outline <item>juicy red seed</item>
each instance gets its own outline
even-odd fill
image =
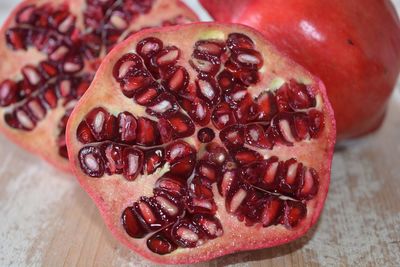
[[[27,46],[27,44],[28,30],[24,29],[16,28],[12,28],[7,30],[6,35],[6,41],[8,46],[15,50],[26,50]]]
[[[51,63],[46,61],[42,61],[39,65],[40,67],[41,73],[44,74],[47,79],[54,77],[58,75],[58,70],[57,66],[56,66]]]
[[[147,106],[159,95],[160,91],[157,85],[151,85],[147,88],[143,89],[139,91],[135,94],[135,101],[139,104],[145,106]]]
[[[125,142],[126,143],[131,143],[135,142],[136,138],[137,125],[137,121],[136,119],[133,115],[128,112],[123,112],[118,115],[118,119],[119,133],[121,141]]]
[[[49,88],[44,91],[43,96],[42,96],[44,100],[48,107],[53,109],[57,107],[58,99],[55,89],[55,88],[50,86]]]
[[[137,44],[136,50],[139,55],[145,58],[150,58],[157,54],[157,53],[163,49],[163,43],[162,41],[158,39],[153,37],[149,37],[149,38],[144,39]]]
[[[111,175],[114,174],[121,174],[123,171],[124,166],[123,157],[123,149],[124,148],[119,145],[111,143],[104,143],[101,147],[102,151],[104,154],[105,163],[106,169],[107,174]]]
[[[74,74],[79,72],[84,68],[84,64],[83,59],[80,55],[73,55],[71,56],[67,56],[65,60],[64,58],[63,70],[65,73],[70,74]]]
[[[26,81],[32,86],[37,86],[42,82],[42,78],[38,71],[35,67],[28,65],[24,67],[23,67],[21,71]]]
[[[157,124],[153,121],[149,119],[142,117],[141,116],[138,120],[137,133],[136,140],[137,144],[147,146],[151,146],[159,144],[159,135],[157,129]]]
[[[189,156],[182,159],[180,159],[176,162],[171,164],[170,169],[170,173],[174,175],[176,175],[182,178],[186,178],[190,176],[192,173],[195,165],[195,161],[193,157],[191,156]]]
[[[102,177],[104,174],[104,162],[100,149],[92,146],[88,146],[90,147],[85,147],[80,150],[79,155],[80,164],[81,168],[85,173],[91,177]]]
[[[180,56],[180,51],[177,47],[173,46],[169,47],[167,47],[160,51],[157,55],[155,59],[155,62],[158,66],[163,67],[169,65],[175,64],[179,58]]]
[[[18,24],[30,24],[34,22],[34,12],[36,8],[35,5],[28,5],[24,7],[23,7],[18,11],[16,15],[16,19],[15,19]]]
[[[233,61],[241,66],[241,67],[255,69],[259,69],[262,67],[263,63],[263,58],[261,54],[257,51],[252,49],[237,49],[233,52],[231,57]]]
[[[301,176],[301,180],[302,180],[299,186],[299,188],[297,196],[301,199],[305,199],[307,200],[312,198],[317,194],[319,185],[319,178],[318,174],[315,169],[311,168],[304,168]]]
[[[0,85],[0,106],[4,107],[16,102],[18,99],[18,95],[17,86],[14,81],[8,80],[4,80]]]
[[[235,152],[234,158],[239,164],[244,165],[249,164],[255,161],[258,161],[263,159],[262,155],[255,151],[249,149],[243,148]]]
[[[90,112],[89,112],[85,119],[87,124],[91,130],[93,135],[97,141],[110,140],[114,138],[116,134],[117,125],[116,118],[112,115],[108,113],[108,111],[103,108],[99,107],[94,109]]]
[[[167,119],[173,129],[173,135],[174,139],[188,137],[193,135],[195,131],[195,127],[191,119],[182,113],[177,113]]]
[[[311,137],[316,138],[318,138],[322,132],[325,126],[324,115],[319,111],[314,109],[310,111],[309,111],[308,115],[309,115],[310,129],[310,133]]]
[[[147,247],[153,252],[157,254],[162,255],[168,254],[172,252],[177,249],[177,245],[161,233],[156,233],[147,240]]]
[[[208,143],[212,141],[215,137],[215,134],[213,130],[209,128],[206,127],[199,130],[197,136],[198,136],[198,140],[202,143]]]
[[[302,219],[306,217],[307,213],[306,205],[300,202],[291,201],[287,200],[284,205],[284,213],[282,218],[281,219],[281,223],[287,227],[288,228],[292,228],[297,226]]]
[[[36,121],[39,121],[43,119],[46,115],[46,110],[42,105],[39,99],[37,98],[31,98],[26,104],[27,109],[28,109],[30,114],[33,116]]]
[[[196,174],[203,178],[207,179],[208,181],[212,183],[216,182],[219,176],[218,173],[217,167],[207,162],[203,161],[199,161],[196,168]]]
[[[273,137],[268,134],[268,132],[265,132],[262,126],[257,124],[251,124],[246,126],[245,135],[245,139],[247,144],[257,147],[267,149],[272,149],[274,142]]]
[[[230,107],[225,103],[220,103],[214,110],[212,116],[212,121],[215,127],[219,130],[221,130],[228,126],[233,125],[236,121],[236,120]]]
[[[239,148],[243,146],[245,141],[244,138],[244,129],[242,126],[238,125],[235,125],[227,127],[220,132],[220,138],[227,148],[232,149]]]
[[[160,118],[158,122],[157,127],[159,131],[160,138],[162,143],[168,143],[174,139],[174,130],[168,120],[164,118]]]
[[[141,238],[145,236],[148,233],[141,224],[137,217],[137,214],[133,211],[132,207],[127,207],[124,211],[122,215],[122,223],[124,228],[128,235],[134,238]]]
[[[130,54],[126,54],[120,58],[114,66],[113,71],[113,75],[116,80],[120,82],[130,73],[142,68],[143,64],[141,58],[137,55],[133,53],[128,53]]]
[[[150,74],[149,72],[142,69],[139,69],[129,73],[121,80],[123,81],[120,82],[123,94],[128,97],[131,98],[138,92],[146,88],[152,83],[152,79]]]
[[[189,62],[192,67],[193,68],[198,72],[203,74],[214,75],[219,71],[220,67],[220,61],[218,60],[210,60],[205,57],[200,57],[198,54],[197,57],[193,57]]]
[[[298,141],[309,139],[310,135],[309,132],[309,119],[306,114],[301,113],[297,113],[293,118],[293,124],[294,132],[296,136]]]
[[[307,85],[301,84],[293,80],[291,80],[288,85],[289,89],[288,91],[289,103],[292,109],[296,110],[301,109],[306,109],[308,108],[315,107],[316,103],[316,102],[315,98],[311,95],[311,89],[306,86]]]
[[[235,84],[235,78],[232,74],[231,72],[224,70],[218,76],[218,83],[221,88],[224,92],[232,90]]]
[[[172,143],[167,146],[165,150],[166,152],[166,160],[170,163],[174,163],[183,158],[195,155],[196,151],[195,150],[191,145],[184,141],[179,140]]]
[[[213,105],[217,104],[220,100],[220,90],[217,86],[216,82],[214,80],[210,79],[200,79],[196,81],[197,87],[197,89],[198,95],[208,103],[212,105]]]
[[[193,216],[193,220],[194,224],[198,227],[205,233],[206,233],[208,238],[213,239],[219,237],[223,235],[223,228],[221,223],[218,218],[214,217],[216,216],[211,216],[207,214],[195,214],[197,215]]]
[[[151,106],[150,104],[146,110],[147,114],[148,113],[151,115],[159,117],[168,117],[175,113],[179,110],[179,107],[177,102],[174,96],[169,93],[161,93],[156,99],[152,101]]]
[[[255,102],[257,103],[258,109],[258,115],[257,120],[264,121],[270,121],[272,118],[277,112],[276,101],[274,95],[270,92],[265,92],[256,98]]]
[[[180,196],[184,195],[185,191],[185,186],[184,182],[180,179],[180,177],[170,174],[172,173],[167,173],[162,176],[162,177],[158,179],[155,185],[155,189],[159,189],[169,193],[170,194],[176,196]]]
[[[212,199],[213,197],[213,191],[212,193],[211,185],[208,180],[203,179],[199,176],[195,176],[190,183],[189,186],[190,193],[192,197],[199,199]]]
[[[195,99],[188,101],[190,100],[182,100],[182,107],[189,115],[194,122],[201,126],[204,126],[208,124],[210,120],[211,116],[210,109],[206,102],[199,98],[195,98]]]
[[[269,227],[267,226],[278,224],[283,212],[284,205],[282,200],[276,197],[271,197],[267,202],[265,207],[264,208],[262,216],[261,221],[264,227]]]
[[[254,48],[254,44],[252,40],[247,36],[243,34],[239,33],[230,33],[228,37],[227,44],[228,48],[233,49],[231,50],[240,49],[252,49]]]
[[[213,56],[217,56],[217,57],[221,55],[223,51],[223,45],[220,43],[212,41],[207,41],[201,40],[203,41],[197,41],[195,45],[195,49],[199,52],[204,54]]]
[[[179,92],[186,89],[188,85],[189,81],[189,75],[185,68],[179,66],[176,68],[174,68],[169,71],[170,73],[169,72],[166,76],[167,84],[167,88],[171,91],[175,93]]]
[[[216,164],[218,166],[222,166],[220,165],[224,164],[227,159],[228,155],[227,151],[221,146],[215,143],[210,143],[206,145],[206,150],[208,154],[207,156],[209,161],[212,163]]]
[[[127,180],[131,181],[135,180],[139,174],[142,170],[144,155],[142,151],[138,149],[134,148],[125,148],[123,151],[123,166],[124,164],[123,173],[124,176]]]
[[[187,220],[183,219],[177,222],[173,227],[171,232],[174,240],[179,246],[186,248],[195,247],[199,245],[202,241],[204,234],[191,222]]]
[[[149,150],[145,152],[145,161],[143,171],[147,172],[147,174],[151,174],[153,173],[160,167],[164,164],[164,152],[162,148],[159,148],[155,149]]]

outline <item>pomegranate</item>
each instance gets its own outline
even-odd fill
[[[43,157],[56,166],[64,170],[69,170],[65,140],[65,129],[68,118],[77,101],[84,93],[90,84],[102,58],[114,45],[140,29],[144,28],[184,23],[198,20],[196,15],[178,0],[129,0],[125,1],[107,0],[39,1],[29,0],[19,5],[9,17],[0,32],[0,53],[2,60],[0,68],[0,130],[21,146]]]
[[[106,223],[116,237],[132,250],[155,262],[170,263],[194,263],[238,251],[275,246],[299,238],[316,222],[322,209],[329,185],[331,162],[336,133],[333,115],[323,84],[298,65],[281,55],[257,32],[245,26],[207,23],[196,23],[188,25],[141,31],[116,47],[104,60],[93,82],[72,113],[67,126],[67,143],[71,164],[80,183],[95,201]]]
[[[351,0],[314,1],[310,0],[231,0],[227,1],[209,0],[199,0],[203,5],[217,21],[240,23],[258,29],[282,51],[322,79],[327,88],[328,96],[332,104],[337,122],[338,140],[344,140],[364,135],[379,128],[384,117],[388,101],[395,85],[400,69],[400,25],[398,17],[390,0]]]

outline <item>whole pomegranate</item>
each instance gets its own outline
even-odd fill
[[[302,68],[278,52],[259,32],[245,26],[207,23],[194,24],[141,31],[113,49],[103,61],[90,87],[74,109],[68,122],[66,136],[69,157],[74,171],[80,183],[96,203],[108,227],[123,244],[147,258],[160,263],[193,263],[239,251],[275,246],[301,237],[317,221],[327,195],[336,129],[332,110],[322,83]]]
[[[113,47],[133,33],[145,28],[185,23],[198,20],[196,15],[178,0],[72,0],[68,1],[62,0],[49,1],[41,0],[25,0],[12,12],[0,31],[0,130],[21,146],[45,158],[56,166],[69,171],[65,141],[65,129],[68,118],[77,101],[84,93],[89,86],[102,59]]]
[[[333,0],[327,1],[305,0],[199,0],[217,21],[241,23],[258,29],[282,51],[304,66],[313,73],[321,78],[327,88],[328,95],[334,109],[338,130],[338,140],[348,139],[369,133],[379,127],[384,117],[388,101],[394,87],[400,68],[400,24],[393,6],[389,0]]]

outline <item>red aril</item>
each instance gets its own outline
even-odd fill
[[[222,22],[239,23],[244,24],[259,30],[281,50],[321,79],[326,86],[329,98],[333,106],[337,123],[338,137],[339,141],[364,135],[378,128],[384,119],[388,101],[395,86],[400,70],[400,24],[398,16],[390,0],[332,0],[328,1],[308,0],[199,0],[215,20]],[[246,40],[240,41],[246,45]]]
[[[240,251],[275,246],[301,237],[317,220],[324,204],[329,184],[331,163],[335,138],[335,125],[331,108],[323,84],[301,67],[282,55],[259,33],[244,26],[207,23],[199,23],[189,25],[149,30],[138,33],[119,45],[105,58],[91,86],[74,109],[67,127],[67,144],[72,166],[80,183],[95,201],[106,223],[116,237],[132,250],[153,261],[164,263],[193,263]],[[149,83],[142,84],[134,94],[125,95],[123,79],[139,72],[151,73]],[[186,81],[176,91],[169,86],[170,69],[186,72]],[[158,88],[150,101],[139,101],[137,96],[148,89]],[[200,55],[214,71],[208,72],[192,63]],[[140,63],[132,63],[127,71],[124,66],[127,55],[132,58],[140,57]],[[136,132],[128,142],[121,138],[128,128]],[[87,129],[96,134],[87,138]],[[248,75],[257,79],[247,79]]]
[[[21,146],[39,155],[63,170],[69,170],[65,140],[65,127],[70,113],[77,101],[88,88],[102,59],[114,46],[135,32],[145,28],[198,21],[196,15],[178,0],[131,0],[123,1],[109,0],[105,1],[99,0],[46,1],[28,0],[20,4],[11,14],[0,31],[0,53],[2,60],[0,68],[0,130]],[[134,94],[136,88],[148,80],[146,73],[139,72],[123,80],[126,95]],[[89,128],[83,125],[81,138],[90,140],[92,134],[97,139],[96,132],[91,133]],[[133,65],[125,64],[121,67],[121,77],[130,69]],[[121,137],[123,141],[129,142],[131,130],[127,130]],[[103,127],[110,123],[105,121]],[[100,116],[97,123],[101,123]]]

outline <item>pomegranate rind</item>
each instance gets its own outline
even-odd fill
[[[59,102],[56,109],[48,110],[45,118],[38,123],[34,130],[27,132],[12,128],[6,124],[4,119],[5,109],[0,107],[0,132],[4,134],[7,138],[29,152],[38,156],[60,170],[67,172],[71,172],[70,165],[68,160],[60,156],[58,152],[57,139],[59,132],[57,125],[64,114],[65,110]],[[0,67],[0,82],[8,78],[21,76],[20,69],[27,64],[37,65],[39,61],[45,58],[44,55],[31,48],[27,51],[13,51],[7,47],[5,33],[14,23],[16,15],[23,7],[34,4],[38,6],[49,3],[53,6],[67,3],[70,7],[70,11],[75,14],[82,14],[82,10],[85,6],[85,0],[72,0],[67,2],[64,0],[56,0],[52,1],[44,0],[25,0],[18,5],[11,13],[6,20],[0,30],[0,56],[2,60]],[[193,21],[199,21],[198,16],[185,4],[179,0],[168,1],[160,0],[156,0],[154,5],[157,5],[157,10],[152,10],[151,13],[144,15],[150,23],[155,25],[159,20],[154,19],[154,14],[163,13],[160,23],[163,19],[171,19],[169,12],[159,10],[166,6],[172,10],[174,16],[181,14]],[[135,23],[138,23],[138,27],[143,27],[146,23],[145,19],[139,17],[138,21],[134,20],[132,24],[136,27]],[[79,17],[77,24],[81,29],[82,19],[83,18]]]
[[[235,24],[207,23],[192,23],[194,24],[141,31],[116,47],[103,61],[90,88],[76,106],[68,122],[66,136],[71,166],[79,182],[96,204],[106,224],[115,237],[122,243],[133,251],[154,262],[166,264],[184,264],[200,262],[236,252],[271,247],[290,242],[304,235],[317,221],[323,208],[329,187],[331,164],[336,137],[336,127],[333,111],[327,97],[325,88],[322,82],[300,66],[280,53],[258,32],[246,26]],[[123,210],[141,197],[152,194],[153,186],[158,176],[152,175],[138,177],[134,182],[128,182],[120,175],[106,176],[99,179],[90,178],[81,169],[78,157],[79,151],[83,146],[78,140],[76,134],[78,126],[88,112],[93,108],[101,105],[114,114],[125,110],[137,115],[142,113],[133,108],[132,99],[125,98],[112,77],[112,68],[120,57],[125,54],[133,51],[139,41],[147,37],[156,37],[171,45],[176,45],[183,51],[187,49],[192,52],[194,42],[199,38],[211,38],[222,34],[224,38],[231,32],[244,33],[252,39],[261,53],[272,57],[291,74],[306,78],[314,84],[318,89],[325,121],[325,128],[319,139],[315,142],[319,145],[309,150],[306,143],[299,144],[300,156],[307,158],[311,161],[318,161],[318,166],[312,165],[319,171],[320,185],[318,193],[314,199],[309,201],[307,205],[308,212],[306,218],[297,226],[290,231],[281,225],[263,228],[259,225],[247,227],[232,215],[226,212],[224,199],[217,192],[216,185],[213,185],[214,199],[218,207],[217,215],[224,228],[224,235],[195,248],[180,248],[169,254],[163,256],[152,253],[146,246],[146,239],[133,239],[127,235],[122,225],[121,216]],[[282,148],[283,152],[290,155],[292,148]],[[99,102],[99,99],[107,99],[107,102]],[[184,54],[183,59],[188,60]]]

